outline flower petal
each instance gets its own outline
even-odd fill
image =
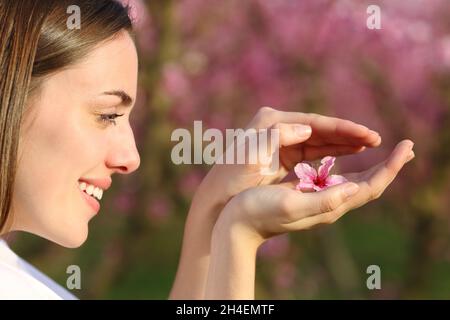
[[[300,181],[296,186],[296,190],[310,190],[314,189],[315,190],[316,185],[312,182],[306,182]]]
[[[295,166],[294,170],[297,176],[301,181],[306,182],[312,182],[316,179],[317,175],[317,173],[315,169],[308,164],[306,163],[300,163]]]
[[[327,177],[325,183],[327,187],[343,183],[348,181],[346,178],[340,175],[331,175]]]
[[[316,191],[320,191],[324,189],[326,189],[326,185],[325,187],[317,186],[319,185],[314,185],[313,189]]]
[[[321,165],[318,170],[318,178],[324,180],[328,176],[331,169],[334,165],[334,164],[336,158],[335,157],[327,156],[328,157],[324,157],[321,161]]]

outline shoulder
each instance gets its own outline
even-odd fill
[[[55,299],[56,297],[49,292],[44,287],[39,285],[33,278],[24,273],[19,270],[17,270],[10,265],[5,263],[0,262],[0,300],[11,299]]]
[[[48,277],[43,273],[13,252],[9,247],[4,240],[0,239],[0,299],[50,299],[55,300],[66,299],[70,300],[77,299],[73,294]]]

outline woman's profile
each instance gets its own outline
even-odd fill
[[[136,100],[138,79],[138,55],[134,41],[133,26],[127,7],[115,0],[0,0],[0,62],[1,66],[0,95],[0,233],[2,237],[15,230],[31,233],[67,248],[78,248],[88,238],[88,224],[100,209],[102,196],[112,184],[114,175],[137,173],[141,163],[129,118]],[[300,112],[284,112],[264,106],[249,123],[247,128],[279,130],[280,166],[274,175],[262,176],[259,164],[215,165],[197,189],[187,217],[180,260],[175,280],[169,298],[174,299],[254,299],[255,258],[258,247],[272,236],[311,228],[321,224],[334,222],[347,212],[379,197],[405,164],[414,157],[413,144],[410,140],[401,140],[386,160],[363,172],[343,174],[347,181],[318,191],[297,189],[297,181],[283,181],[297,163],[357,153],[381,145],[380,135],[364,126],[347,120]],[[4,241],[0,239],[0,299],[76,299],[74,295],[15,254]],[[83,22],[80,29],[70,29],[67,25],[67,8],[72,5],[79,6]]]

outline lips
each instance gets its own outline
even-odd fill
[[[111,185],[112,181],[110,177],[102,178],[85,178],[83,177],[78,180],[78,188],[83,198],[89,206],[93,209],[95,213],[99,213],[98,212],[100,208],[100,204],[98,200],[94,196],[94,195],[100,199],[103,192],[103,191],[108,189]],[[88,184],[97,188],[103,189],[98,193],[102,193],[100,194],[95,193],[92,195],[90,195],[80,188],[80,185]],[[92,193],[92,189],[88,190],[90,194]]]
[[[89,195],[85,192],[81,190],[78,188],[83,198],[89,206],[93,209],[95,213],[99,213],[98,212],[100,208],[100,203],[93,197]]]
[[[104,178],[85,178],[83,177],[79,179],[79,182],[84,182],[88,184],[93,185],[102,189],[105,191],[111,186],[112,181],[110,177]]]

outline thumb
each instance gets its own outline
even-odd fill
[[[312,133],[312,129],[309,125],[281,123],[277,123],[271,128],[279,130],[279,140],[280,146],[288,146],[300,143],[305,141],[309,139]]]
[[[352,182],[348,182],[333,186],[321,191],[317,192],[303,193],[303,201],[304,205],[303,212],[303,216],[307,215],[308,216],[320,214],[330,212],[334,210],[349,199],[358,192],[359,188],[358,184]]]

